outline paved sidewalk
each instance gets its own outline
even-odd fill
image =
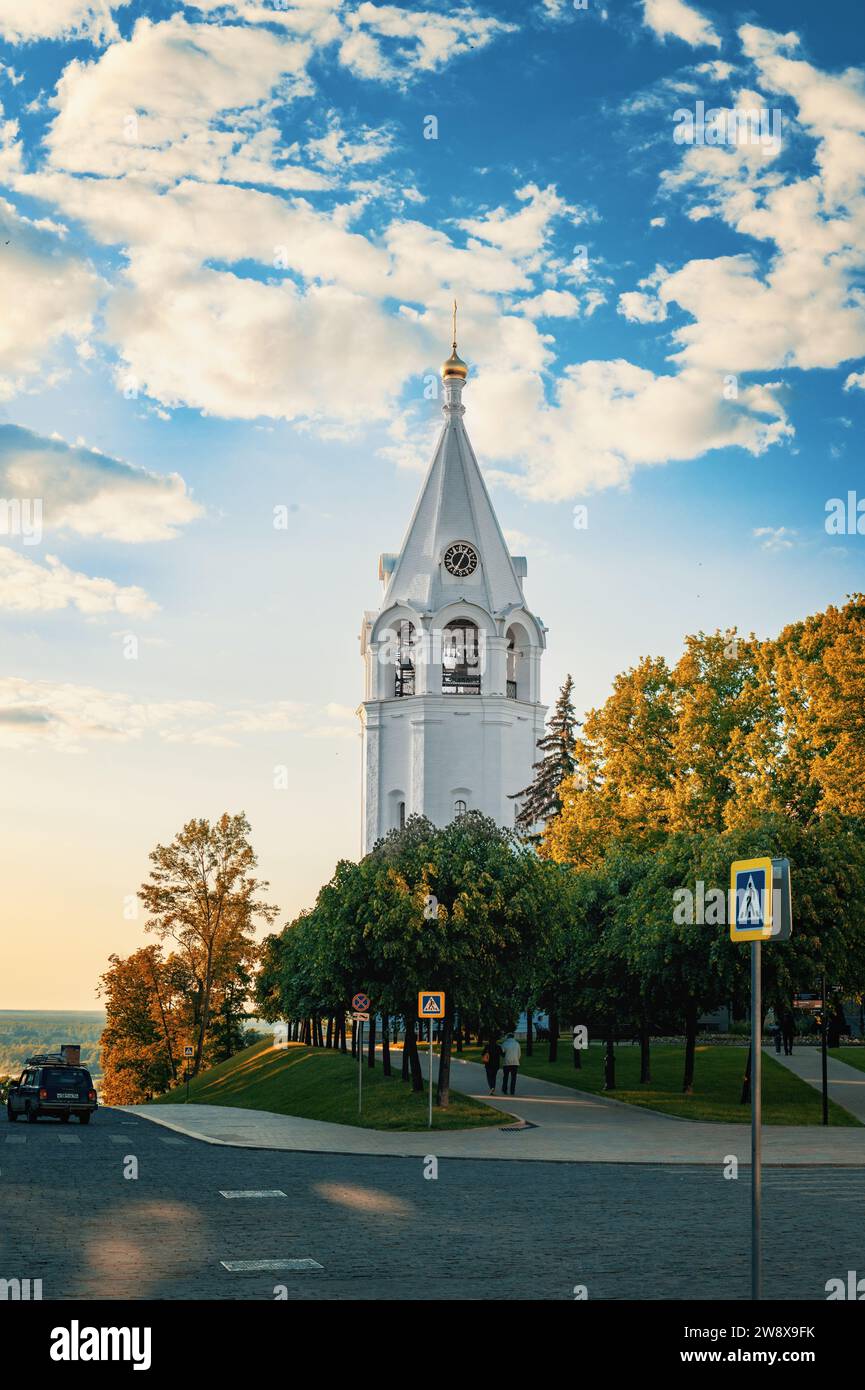
[[[210,1143],[252,1148],[393,1156],[421,1156],[432,1153],[441,1158],[489,1159],[650,1164],[722,1164],[730,1154],[746,1165],[750,1156],[750,1126],[696,1122],[674,1118],[520,1074],[516,1097],[489,1096],[482,1066],[453,1059],[451,1080],[454,1088],[503,1110],[502,1128],[402,1133],[378,1131],[230,1107],[191,1105],[118,1107],[176,1131]],[[770,1165],[812,1165],[865,1166],[865,1129],[825,1129],[819,1126],[766,1127],[763,1132],[763,1161]],[[514,1116],[529,1122],[534,1128],[508,1131]]]
[[[827,1060],[828,1096],[865,1124],[865,1072],[829,1056]],[[821,1049],[816,1047],[801,1047],[790,1056],[775,1053],[774,1048],[764,1047],[764,1052],[804,1081],[822,1092],[822,1072]]]

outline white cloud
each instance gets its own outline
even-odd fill
[[[70,62],[64,70],[50,105],[58,112],[45,138],[49,163],[56,169],[105,177],[145,178],[166,185],[185,177],[267,183],[283,187],[307,186],[308,173],[285,158],[280,148],[282,138],[272,116],[276,105],[314,90],[305,70],[312,50],[309,44],[267,29],[189,23],[177,13],[161,24],[140,18],[130,39],[110,46],[95,63]]]
[[[806,63],[786,56],[799,44],[795,35],[780,35],[745,25],[739,32],[746,55],[754,62],[762,91],[741,91],[736,98],[737,110],[773,104],[763,93],[776,93],[796,103],[799,127],[814,143],[815,171],[800,177],[776,167],[778,148],[745,144],[687,149],[678,168],[663,177],[667,191],[695,196],[691,219],[718,216],[738,233],[763,242],[770,256],[766,267],[752,254],[691,261],[670,277],[658,291],[661,301],[678,303],[694,320],[674,333],[682,363],[736,372],[784,367],[828,368],[865,355],[865,301],[859,288],[865,265],[865,79],[854,71],[830,77]]]
[[[562,500],[589,490],[625,484],[637,468],[697,458],[711,449],[738,446],[757,456],[792,433],[771,386],[741,387],[737,401],[724,398],[722,377],[688,369],[673,375],[659,375],[624,360],[590,361],[568,367],[558,383],[552,405],[545,402],[541,376],[484,374],[470,400],[470,427],[479,455],[495,463],[519,460],[524,472],[492,471],[493,479],[537,499]]]
[[[15,612],[53,612],[73,606],[88,617],[113,612],[146,619],[159,608],[138,586],[119,586],[109,579],[91,577],[69,569],[57,557],[48,555],[44,565],[10,547],[0,546],[0,609]]]
[[[669,278],[669,272],[665,267],[658,265],[652,274],[638,281],[639,290],[620,293],[617,309],[620,314],[630,321],[644,323],[665,321],[667,314],[666,304],[655,294],[644,292],[655,290]]]
[[[682,0],[643,0],[644,22],[662,40],[670,36],[678,38],[691,46],[721,46],[720,38],[710,22],[701,14]]]
[[[354,138],[349,138],[345,132],[338,112],[332,110],[327,113],[327,133],[323,136],[306,142],[306,151],[313,162],[335,167],[379,163],[390,153],[393,143],[393,132],[385,128],[378,129],[362,126],[358,129]]]
[[[500,206],[478,217],[463,219],[457,225],[470,235],[500,248],[508,254],[517,257],[533,256],[541,251],[549,239],[554,221],[565,216],[576,223],[585,214],[558,195],[554,184],[542,189],[537,184],[529,184],[515,191],[515,197],[524,205],[516,214]]]
[[[63,252],[56,231],[20,216],[8,202],[0,198],[0,302],[4,306],[0,320],[0,402],[35,384],[44,385],[44,377],[35,382],[52,351],[66,336],[81,343],[92,328],[92,317],[105,284],[86,262]]]
[[[563,318],[574,318],[580,314],[580,300],[569,291],[546,290],[536,296],[520,301],[514,308],[531,319],[550,317]]]
[[[0,746],[9,748],[50,747],[66,752],[82,753],[94,742],[129,743],[155,738],[166,743],[236,748],[246,738],[272,734],[297,733],[307,736],[343,736],[353,732],[336,717],[323,729],[319,723],[322,711],[313,706],[293,701],[247,702],[238,707],[222,707],[213,702],[190,699],[152,701],[137,698],[125,692],[107,691],[90,686],[16,677],[0,678]]]
[[[843,388],[846,392],[852,389],[858,389],[865,390],[865,371],[860,372],[851,372],[845,380]]]
[[[45,39],[82,39],[97,43],[106,42],[118,37],[118,30],[111,13],[129,4],[129,0],[0,0],[0,37],[14,44],[27,43]]]
[[[437,11],[412,11],[392,5],[376,5],[366,1],[344,15],[346,36],[339,49],[341,62],[359,77],[381,81],[405,81],[416,72],[435,72],[460,55],[483,48],[498,37],[514,30],[516,26],[476,14],[470,7],[455,12]]]
[[[120,345],[129,372],[145,392],[169,407],[186,404],[226,418],[302,417],[353,425],[387,415],[404,376],[429,364],[423,333],[406,321],[389,317],[375,300],[334,285],[311,286],[303,296],[290,279],[276,286],[207,269],[169,270],[161,265],[135,265],[126,288],[116,292],[107,315],[108,330]],[[383,360],[396,364],[392,374],[377,381],[375,392],[368,389],[373,365]],[[286,363],[303,363],[303,370],[286,370]]]
[[[798,535],[797,531],[784,527],[773,527],[765,526],[753,529],[752,535],[761,541],[761,548],[768,551],[780,551],[792,548]]]
[[[62,529],[87,537],[101,537],[132,543],[174,539],[180,528],[201,515],[203,510],[190,496],[179,474],[159,475],[82,446],[74,446],[57,437],[47,438],[15,425],[0,425],[0,497],[8,498],[42,499],[44,528],[54,530]]]

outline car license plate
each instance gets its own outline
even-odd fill
[[[57,1092],[57,1099],[78,1099],[77,1093],[61,1093]]]

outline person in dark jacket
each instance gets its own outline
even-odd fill
[[[782,1035],[784,1047],[784,1054],[789,1056],[793,1054],[793,1045],[795,1033],[795,1023],[793,1014],[788,1012],[783,1016],[782,1025]]]
[[[490,1039],[487,1043],[482,1056],[482,1060],[485,1067],[488,1084],[490,1088],[489,1094],[495,1094],[497,1074],[501,1063],[502,1049],[497,1041]]]

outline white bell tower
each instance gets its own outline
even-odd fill
[[[361,707],[363,774],[362,853],[416,812],[442,826],[466,810],[478,809],[504,826],[513,826],[518,803],[508,798],[531,783],[537,743],[544,731],[546,707],[540,703],[540,662],[547,630],[526,605],[522,587],[527,571],[525,558],[510,555],[463,423],[462,394],[469,369],[457,354],[455,304],[453,355],[442,365],[444,425],[399,555],[383,554],[378,564],[383,593],[380,609],[364,614],[360,646],[365,665],[365,693]]]

